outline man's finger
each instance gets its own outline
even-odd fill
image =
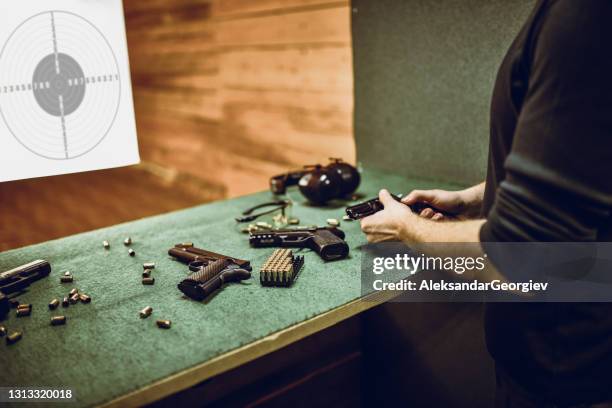
[[[361,229],[362,231],[367,233],[368,230],[369,232],[370,226],[370,222],[368,219],[368,217],[361,219],[360,222]]]
[[[379,193],[379,199],[382,203],[385,206],[394,202],[396,202],[395,201],[387,189],[381,189]]]
[[[424,218],[431,218],[436,213],[430,208],[424,208],[420,213],[419,215]]]
[[[436,213],[430,218],[435,221],[440,221],[444,219],[444,214],[437,212],[439,213]]]
[[[402,198],[401,202],[408,205],[414,204],[418,202],[430,202],[434,200],[434,194],[432,190],[414,190]]]

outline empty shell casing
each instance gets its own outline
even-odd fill
[[[110,247],[110,243],[107,241],[103,241],[103,246],[105,249],[109,249]]]
[[[85,294],[79,294],[79,299],[82,303],[87,304],[91,302],[91,297]]]
[[[60,301],[57,299],[53,299],[49,304],[48,306],[50,310],[54,310],[58,308],[60,304]]]
[[[70,304],[76,304],[80,299],[79,294],[72,295],[69,299]]]
[[[32,309],[32,305],[30,304],[21,304],[17,306],[17,310],[24,309],[30,309],[30,310]]]
[[[175,247],[189,248],[194,246],[193,242],[182,242],[184,243],[176,244]]]
[[[124,244],[126,246],[128,246],[132,244],[132,240],[131,237],[127,237],[126,239],[125,237]]]
[[[6,337],[6,343],[9,345],[15,344],[17,342],[22,338],[22,332],[17,331],[12,333]]]
[[[288,224],[292,225],[296,225],[300,224],[300,220],[297,218],[291,218],[288,220]]]
[[[151,262],[148,262],[143,264],[143,269],[147,270],[148,269],[150,270],[155,269],[155,263]]]
[[[151,270],[147,269],[145,269],[142,274],[142,277],[145,278],[149,278],[151,275]]]
[[[62,276],[60,280],[61,283],[71,283],[75,280],[74,279],[72,275],[68,276]]]
[[[54,326],[65,325],[67,320],[65,316],[56,316],[51,318],[51,325]]]
[[[155,278],[152,277],[142,278],[142,284],[145,285],[154,285],[155,281]]]
[[[165,329],[169,329],[171,326],[171,321],[169,320],[157,320],[157,322],[156,323],[159,328]]]
[[[69,297],[71,297],[75,295],[76,294],[78,294],[78,289],[74,288],[69,292]]]
[[[336,219],[329,218],[331,219],[327,219],[327,224],[334,227],[338,227],[340,224],[340,222]]]
[[[22,308],[24,309],[17,309],[16,314],[17,317],[23,317],[30,316],[31,314],[31,309],[27,308]]]
[[[140,311],[140,318],[144,318],[143,319],[148,317],[152,314],[153,310],[152,307],[148,306],[147,307]]]
[[[133,249],[129,249],[128,252],[129,255],[133,257],[133,255],[134,257],[136,253],[135,252]]]
[[[66,308],[67,307],[70,305],[70,302],[68,297],[64,297],[62,301],[62,307]]]
[[[0,337],[2,337],[6,336],[7,332],[7,330],[4,326],[0,326]]]

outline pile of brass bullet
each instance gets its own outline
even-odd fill
[[[84,304],[87,304],[91,302],[91,297],[85,294],[80,292],[77,288],[73,288],[66,297],[64,297],[61,303],[64,308],[69,307],[72,303],[72,305],[76,304],[80,302]],[[54,310],[59,305],[59,301],[57,299],[53,299],[49,304],[49,309]]]
[[[297,277],[304,263],[304,256],[294,256],[292,250],[285,248],[281,248],[275,250],[269,258],[265,261],[260,270],[260,283],[264,286],[268,286],[287,287],[291,286]]]

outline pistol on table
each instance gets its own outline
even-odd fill
[[[328,261],[337,260],[345,258],[349,252],[349,248],[347,244],[344,240],[345,235],[343,231],[334,227],[298,227],[300,228],[280,229],[272,229],[268,230],[251,232],[249,239],[251,247],[281,247],[310,248],[319,254],[323,260]]]
[[[227,283],[237,282],[251,278],[251,269],[249,261],[231,257],[190,246],[184,246],[179,244],[169,250],[169,255],[186,264],[192,272],[189,276],[178,284],[178,288],[186,295],[193,299],[200,301],[204,299]]]
[[[9,302],[7,295],[25,290],[34,282],[43,278],[49,275],[51,271],[51,267],[48,261],[38,260],[33,262],[26,264],[0,274],[0,320],[4,318],[10,309]]]

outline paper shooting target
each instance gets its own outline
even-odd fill
[[[66,160],[81,156],[94,149],[106,136],[113,125],[119,109],[121,94],[121,84],[117,60],[113,51],[105,37],[92,23],[73,13],[62,11],[48,11],[33,16],[23,22],[13,31],[0,52],[0,113],[6,125],[17,141],[33,153],[49,159]]]

